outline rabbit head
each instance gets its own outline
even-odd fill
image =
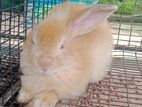
[[[37,25],[33,28],[31,35],[32,35],[32,50],[34,63],[39,70],[37,71],[41,71],[45,72],[49,70],[47,69],[53,68],[56,64],[60,62],[60,57],[63,56],[65,61],[65,55],[67,54],[71,56],[70,45],[72,45],[72,41],[75,39],[85,35],[86,34],[92,31],[96,28],[102,23],[116,10],[116,6],[112,5],[106,5],[86,6],[72,5],[67,4],[63,4],[63,5],[56,6],[50,13],[47,18],[42,21]]]

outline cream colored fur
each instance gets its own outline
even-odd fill
[[[54,107],[58,101],[64,98],[76,97],[80,95],[84,92],[86,87],[89,82],[96,82],[104,78],[106,74],[106,69],[109,65],[111,60],[111,54],[113,45],[112,44],[112,37],[110,29],[106,19],[105,19],[100,23],[92,30],[87,31],[82,33],[76,31],[70,32],[70,25],[83,14],[89,9],[94,7],[89,6],[64,4],[63,5],[55,7],[51,12],[47,18],[38,24],[36,29],[37,33],[36,38],[34,34],[35,30],[30,30],[26,40],[23,47],[23,51],[21,54],[21,58],[20,62],[23,75],[21,78],[22,85],[18,99],[19,102],[25,103],[29,103],[28,107]],[[64,45],[63,49],[59,49],[63,43]],[[64,12],[63,16],[62,16],[61,12]],[[112,11],[109,12],[112,13]],[[32,38],[35,37],[35,39]]]

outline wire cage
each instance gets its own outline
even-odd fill
[[[114,36],[114,42],[115,48],[112,54],[113,59],[111,67],[108,71],[106,78],[98,83],[90,83],[86,91],[82,96],[77,99],[65,99],[60,102],[61,107],[142,107],[142,10],[142,1],[140,0],[87,0],[68,0],[69,3],[82,3],[88,5],[90,5],[98,3],[102,3],[117,4],[119,7],[117,12],[108,19],[112,28],[113,38]],[[16,102],[16,98],[18,91],[20,88],[20,75],[21,75],[19,67],[20,54],[22,45],[26,37],[27,30],[32,27],[34,23],[37,23],[44,19],[51,8],[58,4],[65,2],[61,0],[1,0],[0,3],[0,107],[23,107]]]
[[[22,45],[24,40],[26,39],[26,35],[27,31],[31,26],[32,28],[33,23],[37,23],[41,20],[44,19],[47,13],[53,6],[63,2],[60,0],[13,0],[1,0],[0,3],[0,107],[5,105],[6,106],[10,107],[14,106],[15,107],[15,95],[19,89],[20,87],[20,75],[21,75],[19,67],[20,54]]]

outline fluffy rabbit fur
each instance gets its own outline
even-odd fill
[[[106,70],[105,70],[110,63],[111,59],[111,54],[113,46],[112,39],[112,35],[109,26],[107,22],[107,18],[116,10],[116,6],[112,5],[104,5],[88,6],[76,4],[68,4],[64,3],[66,4],[59,5],[53,8],[49,14],[47,18],[42,21],[32,29],[29,32],[25,41],[21,55],[21,67],[23,75],[21,77],[22,86],[19,94],[18,101],[24,103],[28,103],[28,107],[55,107],[56,104],[60,99],[65,98],[74,97],[78,96],[84,92],[88,82],[96,82],[104,78],[105,74],[106,74]]]

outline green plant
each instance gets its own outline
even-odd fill
[[[122,15],[120,14],[125,15],[134,15],[132,14],[137,15],[142,15],[142,10],[141,12],[142,8],[142,0],[100,0],[99,1],[99,3],[104,4],[114,4],[118,6],[118,8],[117,12],[114,13],[117,14]],[[95,2],[99,0],[96,0],[81,0],[79,1],[85,2],[89,1],[90,2]]]
[[[131,15],[135,14],[133,15],[137,15],[142,14],[141,10],[140,12],[140,9],[138,13],[135,12],[135,10],[139,10],[137,9],[142,8],[142,5],[139,6],[135,5],[136,0],[100,0],[100,3],[115,4],[118,6],[118,9],[116,13],[117,14]]]
[[[7,9],[9,11],[11,10],[11,11],[19,13],[19,12],[23,12],[24,10],[24,5],[20,5],[24,3],[24,0],[0,0],[0,9]],[[8,9],[6,8],[10,8]],[[14,7],[16,8],[13,8]]]
[[[0,9],[8,8],[10,5],[10,0],[0,0]]]

